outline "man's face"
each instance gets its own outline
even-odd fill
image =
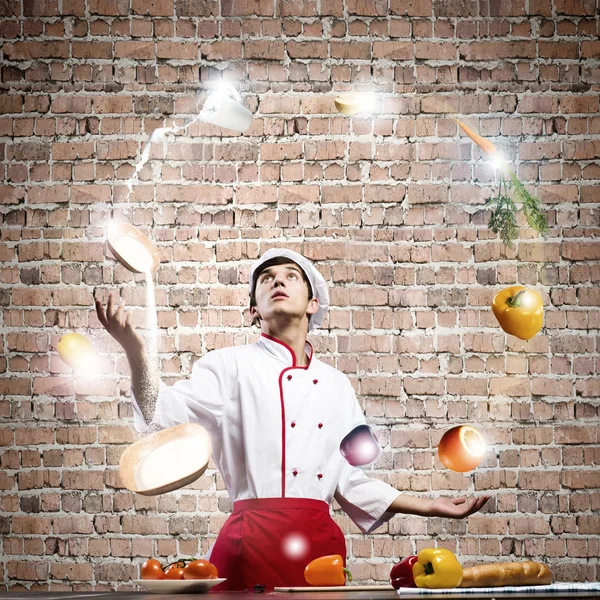
[[[275,320],[279,320],[283,322],[293,320],[301,321],[305,316],[308,321],[308,316],[315,313],[318,308],[318,302],[315,298],[308,300],[311,294],[308,286],[304,279],[300,267],[294,263],[272,265],[261,272],[256,283],[255,294],[256,306],[250,308],[253,318],[258,316],[261,320],[267,322]]]

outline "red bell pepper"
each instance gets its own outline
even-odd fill
[[[418,556],[410,556],[405,558],[394,566],[391,571],[390,574],[391,583],[395,590],[401,587],[417,587],[414,581],[412,567],[418,560]]]

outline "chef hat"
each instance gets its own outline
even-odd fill
[[[321,325],[329,306],[329,295],[326,281],[310,261],[301,255],[289,249],[277,248],[272,248],[267,251],[251,265],[250,274],[250,283],[251,291],[255,272],[263,263],[276,257],[284,257],[289,259],[300,267],[307,277],[311,285],[312,297],[316,297],[319,303],[319,307],[316,313],[312,315],[309,321],[309,330],[313,330]]]

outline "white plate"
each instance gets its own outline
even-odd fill
[[[148,580],[144,579],[136,580],[132,582],[144,588],[153,593],[162,593],[166,594],[183,593],[205,593],[218,584],[227,580],[224,578],[200,580],[202,579],[188,580]]]

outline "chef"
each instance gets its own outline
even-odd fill
[[[308,259],[288,249],[270,249],[250,267],[250,313],[255,323],[260,325],[261,334],[256,343],[210,351],[194,363],[190,377],[169,387],[157,379],[145,350],[143,339],[134,328],[122,302],[116,307],[110,295],[106,311],[96,300],[99,321],[124,348],[131,366],[134,425],[142,433],[187,422],[198,422],[208,430],[213,444],[213,458],[233,503],[233,511],[220,532],[208,558],[226,580],[217,590],[241,590],[259,586],[305,586],[304,567],[314,558],[332,553],[346,557],[345,537],[330,515],[330,503],[334,498],[363,533],[371,533],[397,513],[462,518],[479,510],[489,497],[429,500],[405,495],[384,482],[367,476],[362,469],[351,466],[339,451],[341,439],[366,420],[347,376],[317,358],[306,334],[321,325],[330,302],[326,281]]]

